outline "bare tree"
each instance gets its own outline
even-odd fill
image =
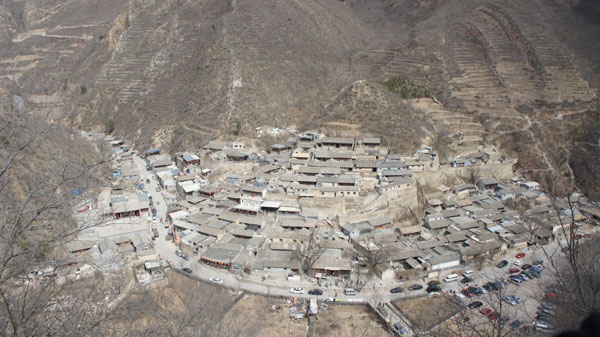
[[[68,282],[59,282],[56,272],[60,270],[62,260],[55,254],[56,250],[81,230],[94,224],[77,224],[71,216],[73,207],[81,201],[82,195],[73,190],[87,190],[97,184],[96,174],[106,161],[100,153],[85,144],[71,141],[76,136],[58,127],[11,110],[7,113],[0,115],[0,131],[3,143],[0,152],[0,298],[0,327],[3,335],[23,336],[61,334],[65,336],[95,333],[107,317],[89,300],[100,294],[105,294],[105,290],[98,287],[84,289],[77,294],[86,294],[86,290],[97,291],[94,296],[89,292],[83,297],[67,294],[73,285]]]
[[[300,263],[300,267],[301,271],[308,275],[312,273],[314,265],[318,259],[322,256],[325,249],[321,242],[322,238],[314,231],[311,231],[310,235],[305,239],[298,237],[294,254],[293,258]]]

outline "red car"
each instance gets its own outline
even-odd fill
[[[509,274],[510,272],[511,274],[520,272],[521,271],[517,268],[510,268],[509,270]]]
[[[578,235],[575,235],[575,240],[579,240],[583,238],[584,237],[580,234],[576,234]]]
[[[485,307],[487,308],[480,309],[479,311],[482,315],[486,315],[486,316],[492,313],[493,313],[492,309]]]
[[[519,253],[516,255],[516,258],[521,259],[525,257],[526,256],[525,253],[521,253],[523,252]]]
[[[546,293],[545,296],[545,297],[549,298],[553,298],[556,299],[557,297],[556,293],[552,292],[548,292],[550,293]]]
[[[498,317],[496,312],[492,312],[486,315],[490,320],[494,320]]]

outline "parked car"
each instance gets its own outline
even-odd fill
[[[466,278],[473,276],[474,274],[473,270],[469,270],[471,269],[464,271],[462,275]]]
[[[493,312],[491,308],[485,307],[487,308],[483,308],[478,311],[483,315],[487,315],[486,316],[489,314]]]
[[[542,301],[540,304],[541,307],[549,309],[553,309],[555,308],[554,304],[546,301]]]
[[[526,255],[526,254],[522,252],[520,253],[519,253],[515,256],[517,259],[521,259],[525,257]]]
[[[513,276],[518,278],[522,280],[522,281],[526,281],[530,279],[526,276],[527,275],[520,273],[522,274],[518,274],[514,275]]]
[[[519,278],[512,278],[512,277],[508,279],[508,283],[509,282],[516,285],[521,285],[521,284],[523,281]]]
[[[181,269],[183,270],[181,271],[183,271],[188,274],[192,274],[193,272],[193,270],[191,268],[185,267]]]
[[[557,297],[556,293],[552,292],[548,292],[547,294],[546,292],[544,296],[547,298],[556,299]]]
[[[585,238],[590,238],[591,236],[591,234],[587,233],[582,236]]]
[[[419,284],[414,284],[410,286],[409,285],[408,290],[413,291],[419,290],[423,289],[423,285]]]
[[[497,264],[498,269],[499,268],[502,268],[508,265],[509,262],[507,260],[503,260]]]
[[[518,320],[514,320],[514,321],[510,323],[510,326],[511,330],[517,330],[522,323]]]
[[[311,295],[322,295],[323,293],[324,292],[320,289],[312,289],[308,291],[308,294]]]
[[[522,266],[521,267],[522,270],[527,270],[531,268],[532,266],[529,264],[525,264]]]
[[[394,329],[401,335],[405,335],[406,333],[406,329],[399,323],[394,323]]]
[[[392,288],[390,291],[390,293],[394,294],[403,292],[403,288],[401,287],[394,287],[396,288]]]
[[[155,239],[159,237],[159,233],[157,229],[158,228],[152,228],[153,236],[154,240]]]
[[[304,292],[305,292],[303,288],[291,288],[290,291],[290,293],[295,294],[304,294]]]
[[[464,277],[460,282],[464,284],[468,283],[473,281],[473,279],[468,277]]]
[[[522,265],[522,261],[520,260],[515,260],[513,263],[513,265],[517,266],[521,266]]]
[[[149,184],[150,184],[150,179],[146,179],[146,183]]]
[[[531,268],[539,273],[540,273],[547,269],[546,268],[543,264],[540,264],[532,267]]]
[[[537,260],[533,262],[533,265],[537,266],[542,265],[543,265],[543,261],[541,260]]]
[[[503,298],[503,302],[504,301],[508,303],[513,306],[516,306],[517,304],[516,300],[515,302],[514,300],[511,296],[507,295],[506,294]]]
[[[353,296],[357,295],[357,291],[353,288],[347,288],[344,290],[344,294],[348,296]]]
[[[435,292],[441,292],[441,290],[440,286],[436,285],[431,285],[429,286],[428,286],[426,290],[428,293]]]
[[[160,188],[158,186],[155,190],[157,193],[160,192]]]
[[[538,322],[534,322],[533,324],[536,328],[538,327],[546,329],[551,329],[552,327],[552,326],[544,322],[542,322],[536,321]]]
[[[496,312],[492,312],[486,315],[490,320],[495,320],[498,316]]]
[[[431,280],[433,281],[429,281],[427,284],[428,286],[435,285],[440,285],[441,283],[442,282],[435,280]]]
[[[517,268],[510,268],[509,270],[509,274],[510,273],[512,274],[517,273],[521,271]]]
[[[216,283],[223,283],[223,279],[222,281],[221,279],[216,277],[212,277],[211,279],[210,277],[210,281]]]
[[[475,301],[471,303],[468,306],[469,309],[473,309],[481,307],[484,304],[480,301]]]

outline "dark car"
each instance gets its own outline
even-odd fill
[[[475,295],[480,296],[484,295],[484,292],[482,288],[478,287],[474,290]]]
[[[492,282],[489,282],[485,284],[482,286],[486,291],[498,290],[496,289],[495,289]]]
[[[440,286],[436,285],[431,285],[429,286],[428,286],[426,290],[428,293],[435,292],[441,292],[441,290]]]
[[[398,332],[400,335],[404,335],[406,334],[406,330],[403,326],[398,323],[394,323],[394,327]]]
[[[497,267],[500,268],[506,267],[508,265],[508,261],[507,260],[503,260],[497,264]]]
[[[148,179],[146,179],[146,183],[149,184],[150,184],[150,180]]]
[[[535,270],[532,270],[528,272],[533,276],[537,278],[541,278],[541,273],[539,271]]]
[[[319,289],[312,289],[308,291],[308,294],[311,295],[322,295],[323,293],[323,291]]]
[[[473,279],[468,277],[464,277],[460,282],[464,284],[468,283],[473,281]]]
[[[468,306],[469,309],[473,309],[481,307],[484,304],[480,301],[475,301],[471,303]]]
[[[401,287],[394,287],[396,288],[392,288],[390,291],[390,293],[394,294],[403,292],[403,288]]]
[[[511,330],[517,330],[522,323],[520,322],[522,321],[516,320],[512,322],[511,321],[510,326]]]
[[[423,289],[423,285],[419,284],[414,284],[410,286],[409,285],[408,290],[413,291],[419,290]]]
[[[181,271],[183,271],[188,274],[192,274],[193,272],[193,270],[191,268],[185,267],[181,269],[183,270]]]
[[[520,268],[523,270],[527,270],[531,268],[532,266],[529,264],[525,264]]]
[[[532,274],[530,272],[526,271],[522,271],[521,274],[522,274],[529,278],[529,279],[533,279],[534,278]]]
[[[427,282],[428,286],[436,285],[440,285],[441,284],[440,281],[435,280],[431,280],[433,281],[429,281],[428,284]]]
[[[543,265],[543,261],[541,260],[537,260],[533,262],[533,265],[539,266],[537,265]]]
[[[159,233],[157,229],[156,228],[152,228],[153,236],[154,239],[159,237]]]

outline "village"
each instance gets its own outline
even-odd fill
[[[553,200],[533,181],[527,181],[513,174],[514,160],[506,157],[493,146],[477,146],[457,155],[449,163],[441,164],[437,150],[424,145],[412,154],[390,153],[381,137],[330,136],[316,132],[289,133],[286,139],[261,149],[251,141],[211,141],[199,152],[169,155],[156,148],[138,154],[122,141],[100,134],[84,133],[109,145],[113,153],[113,185],[94,197],[78,216],[103,224],[85,230],[66,247],[67,258],[76,275],[94,270],[118,270],[133,265],[138,283],[149,284],[164,279],[164,268],[175,268],[206,281],[230,288],[259,294],[325,301],[359,302],[377,305],[406,297],[423,296],[430,292],[425,282],[484,267],[536,245],[548,244],[560,236],[563,226],[573,223],[586,229],[598,221],[598,208],[579,195],[574,196],[572,213],[565,202]],[[406,320],[397,316],[389,322]]]

